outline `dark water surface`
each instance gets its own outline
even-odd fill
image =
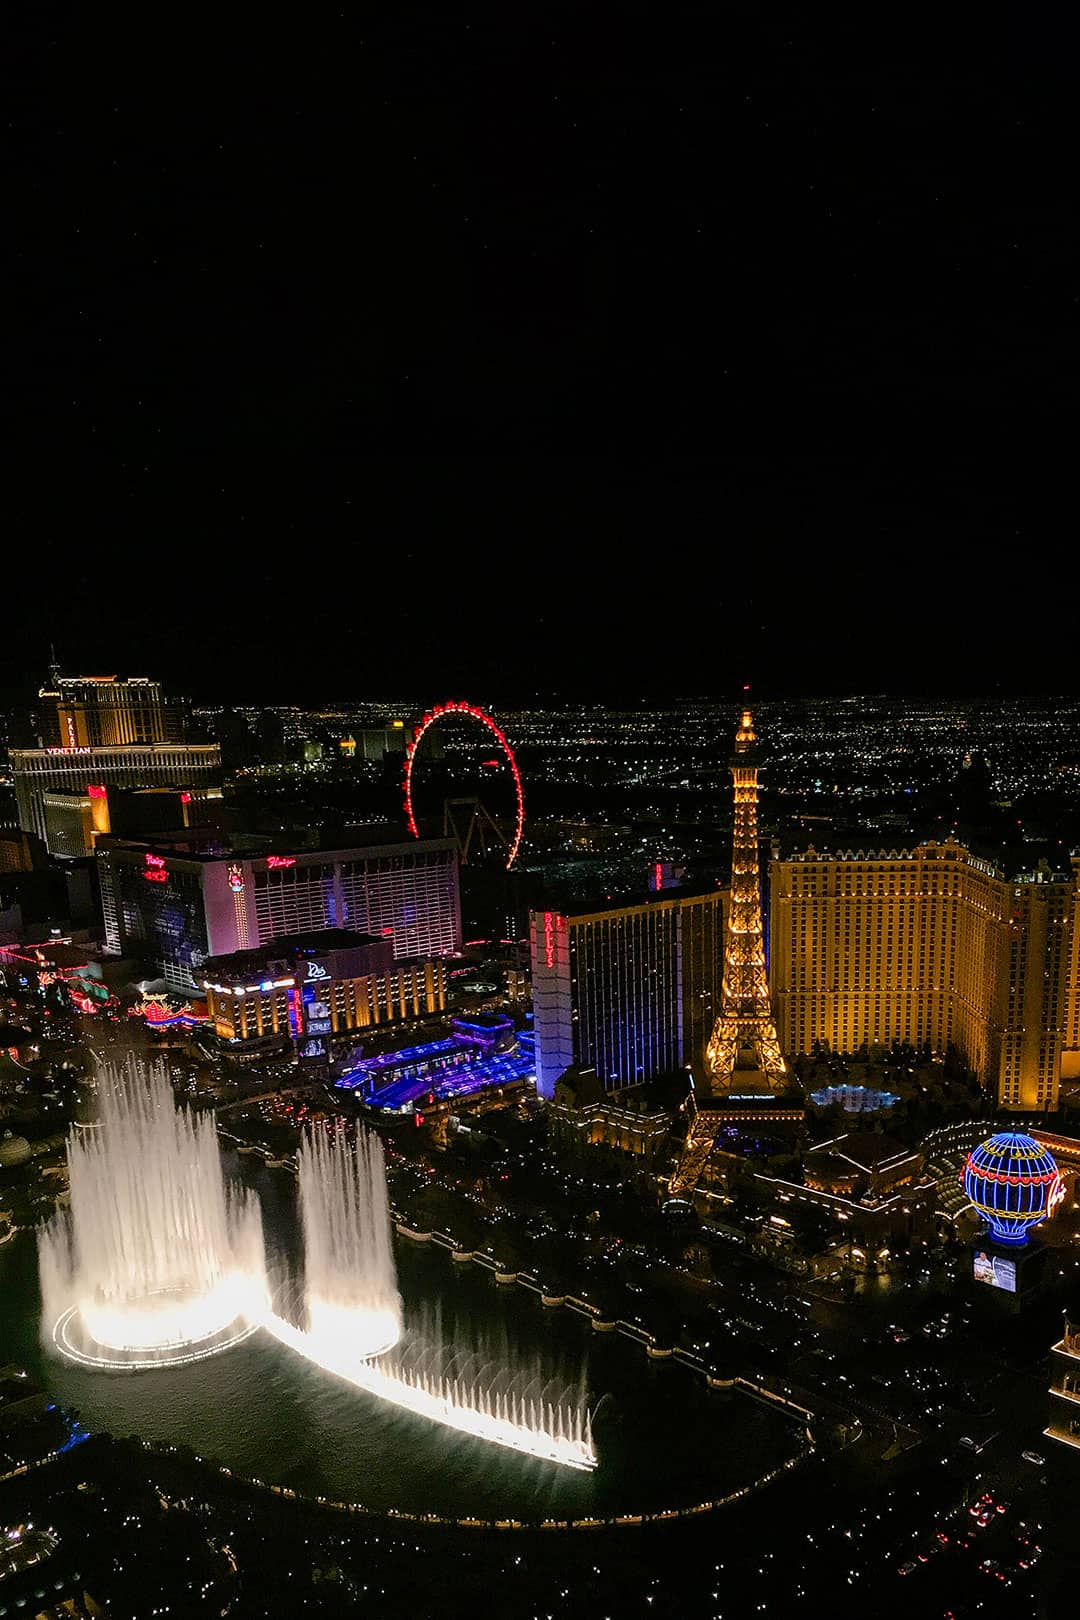
[[[649,1361],[639,1346],[616,1334],[597,1335],[574,1312],[544,1309],[536,1297],[519,1287],[499,1286],[480,1267],[453,1264],[446,1252],[397,1241],[397,1260],[407,1325],[426,1326],[438,1315],[445,1333],[490,1345],[496,1356],[575,1385],[584,1378],[595,1419],[599,1466],[591,1475],[527,1458],[401,1412],[309,1364],[263,1333],[211,1360],[180,1368],[132,1373],[96,1372],[47,1356],[39,1340],[36,1244],[24,1232],[0,1250],[0,1362],[15,1360],[39,1375],[61,1405],[77,1409],[86,1428],[184,1444],[245,1474],[308,1493],[385,1508],[485,1517],[585,1516],[673,1507],[719,1496],[757,1477],[797,1449],[797,1436],[786,1420],[746,1396],[726,1397],[706,1390],[699,1377],[674,1363]],[[262,1198],[269,1260],[277,1269],[287,1266],[296,1240],[295,1186],[291,1175],[226,1156],[228,1170],[257,1187]]]

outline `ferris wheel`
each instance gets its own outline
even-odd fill
[[[475,794],[445,797],[443,801],[443,832],[456,839],[463,864],[467,864],[473,849],[486,853],[490,843],[497,844],[505,854],[505,865],[508,870],[517,856],[524,828],[524,801],[521,777],[513,751],[504,733],[492,716],[478,706],[462,701],[449,701],[435,706],[422,717],[406,750],[404,782],[404,804],[409,831],[419,839],[414,791],[414,776],[420,745],[426,733],[449,717],[462,717],[476,722],[494,737],[512,781],[514,805],[512,817],[501,825]],[[510,819],[514,821],[512,833],[507,831]],[[486,761],[487,765],[497,765],[501,761]]]

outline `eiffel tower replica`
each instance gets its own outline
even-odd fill
[[[669,1186],[667,1204],[689,1202],[722,1126],[737,1121],[802,1120],[803,1109],[785,1096],[793,1087],[781,1051],[771,1006],[765,959],[761,906],[757,819],[759,761],[751,711],[744,707],[731,761],[735,802],[731,891],[725,926],[721,1008],[706,1049],[707,1094],[699,1102],[692,1092],[687,1104],[690,1120],[684,1149]]]

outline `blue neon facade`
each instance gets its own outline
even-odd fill
[[[363,1060],[335,1082],[339,1088],[354,1091],[369,1107],[405,1113],[428,1095],[438,1100],[464,1096],[481,1089],[506,1085],[534,1079],[536,1064],[533,1034],[519,1031],[512,1049],[496,1052],[487,1044],[456,1035]]]

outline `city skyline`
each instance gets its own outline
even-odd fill
[[[359,1521],[339,1543],[343,1562],[368,1551],[365,1517],[421,1553],[420,1531],[466,1532],[487,1560],[510,1530],[549,1538],[535,1578],[558,1583],[579,1535],[632,1531],[590,1566],[605,1593],[641,1545],[635,1604],[721,1620],[711,1547],[680,1557],[677,1577],[649,1528],[718,1515],[761,1563],[724,1586],[737,1598],[816,1610],[862,1574],[884,1586],[882,1614],[981,1571],[1033,1595],[1048,1515],[1032,1474],[1045,1435],[1061,1469],[1080,1440],[1067,1287],[1077,1275],[1080,858],[1055,875],[1007,783],[1026,783],[1044,814],[1070,814],[1076,768],[1065,709],[1029,705],[777,704],[766,814],[758,821],[760,727],[744,703],[734,738],[726,704],[641,717],[615,712],[575,725],[543,710],[520,714],[527,799],[548,778],[519,867],[471,862],[452,836],[335,845],[318,798],[375,806],[427,730],[369,714],[348,740],[316,714],[248,732],[266,763],[226,764],[218,793],[114,791],[108,755],[142,754],[164,718],[152,687],[57,679],[40,701],[56,759],[107,780],[45,797],[54,875],[95,868],[99,915],[87,931],[30,923],[0,948],[0,1105],[25,1135],[4,1134],[0,1269],[21,1344],[0,1388],[0,1485],[16,1481],[15,1547],[47,1502],[53,1545],[79,1546],[99,1512],[78,1496],[132,1434],[156,1480],[160,1453],[200,1484],[225,1477],[255,1530],[254,1492]],[[951,810],[982,838],[1008,829],[1026,870],[1007,875],[951,838],[955,820],[910,854],[878,847]],[[446,779],[495,787],[483,716],[441,713]],[[547,888],[549,866],[585,864],[595,884],[613,852],[630,861],[635,897],[573,903]],[[265,1555],[231,1531],[226,1559],[208,1539],[204,1588],[249,1586]],[[1049,1347],[1059,1305],[1067,1311],[1052,1378],[1017,1380],[1009,1354]],[[798,1501],[804,1522],[785,1567],[771,1570],[771,1516]],[[682,809],[660,821],[627,813],[632,783]],[[21,1285],[17,1265],[51,1202],[39,1242],[40,1290]],[[123,1572],[89,1552],[87,1585],[116,1597]],[[561,794],[588,788],[597,822],[562,820]],[[864,1509],[869,1468],[879,1504],[906,1487],[907,1509],[871,1519]],[[539,1499],[504,1452],[553,1468]],[[189,1556],[152,1578],[162,1597],[192,1580]],[[256,1368],[270,1340],[295,1353],[268,1384]],[[830,831],[869,842],[830,858],[808,847]],[[55,813],[78,810],[89,849],[71,847]],[[84,1253],[111,1255],[106,1286],[84,1282]],[[405,1408],[420,1425],[404,1445],[383,1407]],[[146,1399],[115,1367],[144,1371],[164,1397]],[[303,1284],[276,1261],[303,1236]],[[122,833],[94,828],[100,806],[134,820]],[[31,904],[37,873],[27,865],[7,881]],[[176,1407],[163,1380],[199,1368]],[[282,1400],[305,1426],[302,1447],[288,1442]],[[57,1459],[81,1446],[73,1492]],[[965,747],[986,737],[995,772]],[[475,1446],[501,1453],[477,1472]],[[128,737],[97,750],[79,737]]]
[[[1068,1613],[1080,1571],[1080,692],[1074,552],[1076,20],[1014,9],[1005,19],[752,5],[462,7],[399,3],[244,14],[17,7],[8,34],[3,537],[0,583],[0,1617],[466,1620],[1020,1620]]]

